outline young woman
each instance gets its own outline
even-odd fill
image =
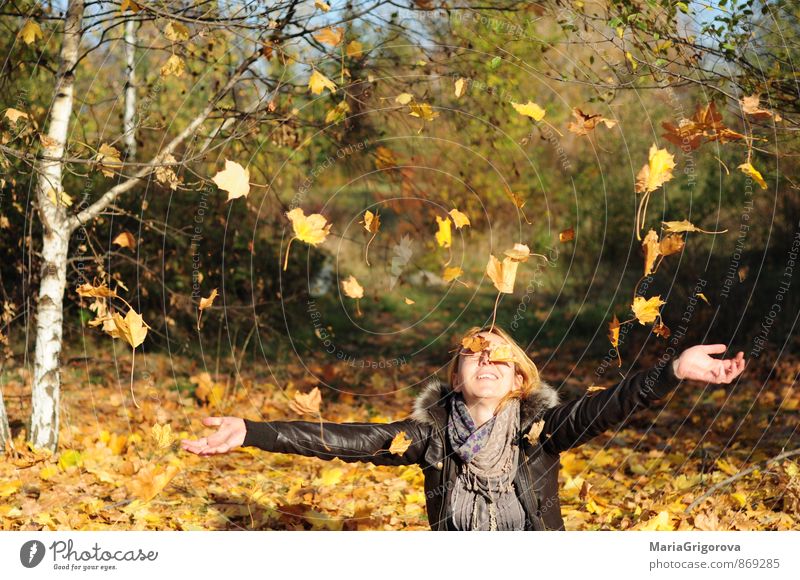
[[[183,449],[201,455],[223,454],[239,446],[253,446],[269,451],[380,465],[419,464],[423,470],[428,520],[433,530],[565,530],[558,497],[559,453],[577,446],[624,421],[639,409],[648,407],[672,391],[682,379],[728,384],[744,370],[743,351],[731,359],[716,359],[709,355],[726,351],[725,344],[693,346],[677,356],[663,356],[652,369],[628,374],[618,385],[562,404],[555,388],[540,379],[537,368],[517,343],[497,325],[492,329],[474,327],[464,337],[475,338],[466,349],[459,341],[459,351],[450,364],[447,384],[432,378],[417,398],[410,418],[392,423],[323,423],[300,421],[257,422],[234,417],[206,417],[202,423],[219,429],[212,435],[195,440],[182,440]],[[392,441],[402,431],[411,442],[406,451],[399,455],[388,452]]]

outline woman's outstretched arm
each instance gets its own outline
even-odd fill
[[[219,428],[214,434],[195,440],[181,440],[183,449],[199,455],[208,455],[224,453],[241,446],[253,446],[271,452],[289,453],[328,459],[336,457],[347,462],[371,462],[377,465],[407,465],[421,462],[425,453],[430,428],[411,419],[389,423],[344,423],[297,421],[274,421],[260,422],[234,417],[208,417],[203,419],[203,425]],[[411,443],[403,453],[391,453],[389,449],[394,439],[402,431]]]
[[[618,425],[627,419],[638,409],[648,407],[674,390],[683,379],[728,384],[743,371],[745,364],[742,351],[733,359],[717,359],[710,356],[727,350],[724,344],[694,346],[682,352],[679,356],[662,358],[652,369],[630,373],[617,385],[598,393],[584,396],[549,409],[545,414],[543,427],[539,439],[544,448],[553,453],[559,453],[582,444],[608,429]]]

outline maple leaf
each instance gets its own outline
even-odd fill
[[[619,342],[620,327],[620,323],[615,314],[614,313],[612,320],[609,324],[609,335],[608,335],[610,342],[614,348],[618,348]]]
[[[332,93],[336,93],[336,87],[335,83],[315,69],[312,74],[309,80],[308,87],[312,94],[319,95],[327,88]]]
[[[617,122],[606,118],[598,114],[592,115],[587,114],[576,108],[572,108],[572,114],[577,120],[569,123],[568,130],[580,136],[584,136],[595,129],[598,124],[602,122],[610,129],[616,126]]]
[[[659,307],[666,303],[660,299],[660,296],[656,296],[646,299],[640,296],[636,296],[633,301],[631,309],[638,321],[643,325],[654,322],[656,318],[660,315],[659,311]]]
[[[225,159],[225,169],[216,173],[212,180],[220,189],[228,192],[227,202],[241,197],[245,197],[249,194],[250,188],[250,179],[249,170],[243,167],[239,163]]]
[[[445,282],[450,282],[460,277],[463,273],[463,269],[457,266],[451,267],[445,267],[442,277]]]
[[[438,230],[435,235],[438,246],[448,248],[451,246],[452,239],[451,226],[452,222],[447,216],[443,219],[436,215],[436,219],[438,226]]]
[[[457,229],[459,229],[464,226],[470,226],[471,224],[469,218],[465,214],[454,208],[449,213]]]
[[[112,316],[116,331],[117,337],[124,338],[134,349],[142,344],[150,327],[144,322],[141,315],[130,309],[127,313],[124,320],[116,311]]]
[[[160,69],[160,76],[165,77],[172,75],[172,76],[181,77],[185,69],[185,63],[179,56],[172,54],[164,65]]]
[[[431,121],[438,117],[440,112],[434,111],[430,105],[426,103],[419,103],[413,102],[408,104],[410,110],[409,114],[427,121]]]
[[[538,122],[544,118],[546,114],[545,110],[537,104],[529,100],[525,105],[519,104],[512,101],[511,104],[518,113],[531,118]]]
[[[99,149],[95,159],[99,163],[102,174],[108,177],[113,177],[115,174],[114,170],[118,170],[122,168],[122,162],[120,158],[120,153],[115,147],[102,143]]]
[[[313,246],[317,246],[324,241],[330,232],[331,224],[328,224],[326,218],[320,214],[311,214],[306,216],[302,208],[295,208],[285,214],[292,224],[294,233],[294,237],[290,239],[287,247],[285,260],[283,269],[286,270],[288,263],[289,248],[293,240],[296,239]]]
[[[760,172],[750,163],[746,162],[741,164],[737,167],[741,172],[755,180],[759,185],[763,189],[767,189],[767,185]]]
[[[472,335],[462,339],[461,344],[464,349],[473,352],[479,352],[487,348],[490,344],[488,340],[480,336],[476,335]]]
[[[659,249],[660,254],[667,256],[680,252],[685,247],[685,242],[682,235],[675,233],[669,233],[661,239]]]
[[[650,229],[641,244],[645,254],[644,277],[649,276],[653,271],[653,267],[657,258],[660,254],[660,246],[658,236],[654,229]]]
[[[407,437],[405,431],[400,431],[393,439],[389,448],[389,452],[396,455],[401,455],[407,451],[413,441]]]
[[[502,264],[494,255],[490,255],[489,261],[486,268],[486,274],[492,281],[497,290],[502,293],[513,293],[517,269],[519,262],[509,257],[504,258]]]
[[[157,449],[164,449],[170,447],[173,441],[173,437],[171,427],[169,424],[161,425],[157,423],[152,426],[150,434],[155,443]]]
[[[318,387],[314,387],[310,392],[306,394],[298,392],[295,393],[294,400],[289,403],[289,408],[300,415],[320,415],[321,395]]]
[[[39,24],[32,20],[28,20],[21,30],[19,31],[18,35],[27,46],[33,43],[38,39],[40,40],[44,37]]]
[[[131,233],[127,231],[122,231],[111,243],[119,246],[123,248],[134,249],[136,246],[136,239]]]
[[[106,284],[104,283],[99,286],[94,286],[89,283],[84,283],[76,288],[77,294],[82,297],[107,298],[117,296],[116,292],[108,288]]]
[[[648,163],[643,166],[637,175],[636,182],[636,193],[648,193],[653,191],[668,181],[672,179],[672,169],[675,167],[674,156],[665,149],[659,149],[655,143],[650,147]]]
[[[336,46],[341,42],[344,35],[344,29],[341,27],[327,27],[312,35],[314,38],[321,42],[332,46]]]
[[[680,221],[675,221],[663,222],[666,234],[667,233],[698,232],[712,234],[727,233],[727,229],[722,231],[712,232],[700,229],[687,220],[682,220]]]

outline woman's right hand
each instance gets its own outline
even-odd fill
[[[222,454],[242,445],[246,434],[246,427],[243,419],[235,417],[207,417],[202,420],[204,425],[211,427],[220,427],[212,435],[195,440],[185,439],[181,440],[182,449],[203,456],[217,454]]]

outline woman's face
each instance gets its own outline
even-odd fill
[[[462,347],[459,356],[459,360],[453,388],[457,392],[461,392],[468,406],[472,406],[478,403],[487,404],[496,406],[505,395],[513,389],[519,389],[522,384],[522,375],[515,373],[515,366],[513,362],[493,362],[489,360],[490,350],[502,345],[508,345],[507,341],[499,335],[482,331],[476,335],[483,338],[490,344],[484,350],[477,352],[472,352]]]

